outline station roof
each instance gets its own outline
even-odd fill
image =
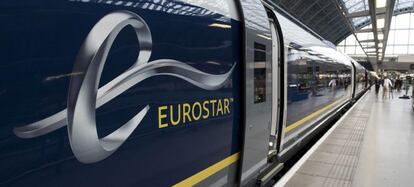
[[[414,0],[271,0],[282,9],[290,14],[315,32],[323,38],[331,42],[336,45],[349,36],[354,35],[358,43],[361,47],[366,57],[365,59],[375,66],[378,63],[382,63],[385,52],[392,16],[405,13],[414,12]],[[364,38],[358,38],[358,36],[364,36]]]
[[[351,28],[348,27],[345,19],[341,12],[339,11],[337,3],[335,0],[294,0],[296,1],[288,0],[276,0],[275,2],[278,6],[286,11],[296,18],[325,39],[335,44],[339,43],[341,41],[345,38],[352,33]]]

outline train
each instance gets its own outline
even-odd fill
[[[0,94],[2,121],[0,128],[0,186],[252,186],[268,184],[284,165],[301,150],[336,117],[359,98],[369,87],[369,72],[352,58],[337,51],[335,47],[270,1],[250,0],[40,0],[36,1],[1,1],[1,43]]]

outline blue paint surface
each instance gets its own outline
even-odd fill
[[[87,3],[72,1],[50,0],[38,1],[5,1],[0,3],[1,10],[0,47],[2,58],[0,65],[0,109],[2,121],[0,128],[0,185],[15,186],[84,186],[88,185],[121,186],[165,186],[174,184],[238,151],[240,113],[239,109],[240,61],[240,22],[208,10],[178,1],[168,1],[164,4],[157,4],[158,1],[139,1],[136,7],[92,2]],[[67,96],[70,78],[75,58],[86,36],[96,22],[105,15],[116,10],[129,10],[141,16],[147,23],[152,33],[153,47],[150,61],[161,59],[174,59],[188,64],[204,72],[215,74],[221,74],[229,71],[234,62],[238,64],[232,75],[231,83],[216,91],[206,91],[180,79],[169,76],[159,76],[150,78],[138,84],[97,110],[98,135],[104,136],[118,128],[132,117],[146,105],[150,104],[150,111],[128,140],[112,155],[103,161],[92,164],[82,164],[74,157],[69,144],[66,127],[40,137],[28,139],[17,138],[12,128],[29,124],[50,116],[66,108]],[[157,106],[222,98],[234,98],[231,114],[167,128],[158,129]],[[126,28],[120,34],[112,47],[104,69],[100,84],[104,85],[127,69],[136,59],[139,49],[139,45],[131,28]],[[231,29],[210,27],[212,23],[231,25]],[[177,11],[167,12],[174,5],[181,6]],[[155,4],[149,7],[144,3]],[[182,8],[187,6],[194,9]]]

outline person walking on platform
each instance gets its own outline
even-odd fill
[[[381,84],[381,81],[378,79],[376,79],[375,82],[375,94],[378,95]]]
[[[391,90],[393,85],[391,81],[388,77],[385,77],[384,81],[383,82],[383,98],[389,97],[388,94],[389,91],[390,93],[391,94],[392,94],[391,91],[393,90]]]
[[[399,92],[400,92],[403,84],[403,81],[399,78],[397,78],[394,85],[395,85],[396,90]]]

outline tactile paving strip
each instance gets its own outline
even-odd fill
[[[334,186],[341,186],[346,187],[352,185],[352,179],[358,164],[358,160],[366,127],[369,119],[369,114],[371,110],[371,106],[367,100],[370,97],[363,97],[361,102],[356,105],[337,127],[320,146],[301,167],[295,175],[290,179],[286,185],[295,187],[300,186],[323,186],[327,187]]]

